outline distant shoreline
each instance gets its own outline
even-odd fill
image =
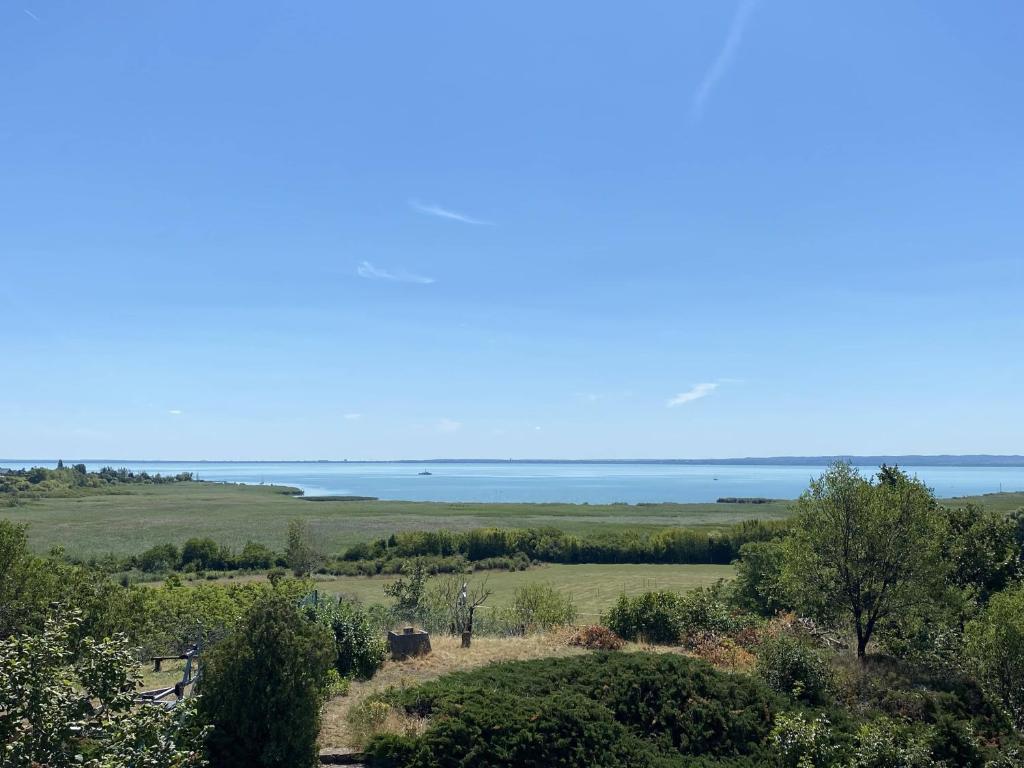
[[[888,464],[919,467],[1024,467],[1024,455],[953,454],[923,455],[853,455],[797,456],[687,459],[547,459],[447,458],[368,460],[321,460],[220,460],[198,459],[160,460],[150,459],[64,458],[64,464],[77,463],[120,465],[143,464],[365,464],[373,465],[392,464],[572,464],[743,466],[821,466],[842,460],[861,466]],[[0,460],[0,467],[6,462],[22,464],[35,462],[44,465],[57,463],[57,458],[31,458],[25,459],[8,458]]]

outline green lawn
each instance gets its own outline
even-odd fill
[[[653,590],[683,591],[733,577],[733,566],[711,565],[583,564],[577,565],[545,564],[533,567],[525,571],[481,571],[466,577],[474,584],[486,583],[493,593],[486,604],[489,608],[498,608],[509,604],[517,587],[532,583],[547,582],[572,595],[583,620],[596,619],[598,614],[609,607],[621,593],[634,595]],[[323,594],[353,596],[365,603],[389,603],[390,599],[384,595],[383,586],[395,580],[397,576],[347,577],[316,576],[317,587]],[[197,583],[235,583],[263,576],[243,577],[193,582]]]
[[[464,529],[483,526],[524,527],[552,526],[576,534],[681,526],[712,530],[749,518],[779,519],[788,515],[790,502],[780,501],[764,504],[670,504],[632,505],[453,503],[384,501],[310,501],[288,495],[280,487],[195,483],[162,485],[122,486],[116,494],[99,493],[73,498],[55,498],[32,501],[14,508],[0,508],[0,516],[30,524],[30,544],[41,552],[60,545],[71,555],[134,554],[160,542],[180,543],[192,536],[208,536],[237,550],[249,539],[281,549],[288,519],[307,519],[322,548],[332,554],[358,541],[376,538],[401,530]],[[974,500],[1004,513],[1024,506],[1024,493],[1005,493],[956,500],[956,504]]]
[[[185,483],[166,485],[124,486],[115,494],[92,494],[80,497],[40,499],[0,511],[0,516],[28,523],[31,545],[41,552],[60,545],[71,555],[134,554],[154,544],[168,542],[179,544],[191,536],[207,536],[237,549],[251,539],[279,549],[283,546],[287,522],[295,517],[307,520],[319,543],[328,553],[337,552],[355,542],[377,538],[402,530],[465,529],[487,526],[516,527],[553,526],[575,534],[679,526],[713,529],[751,518],[781,518],[787,516],[788,502],[761,504],[682,504],[626,505],[452,503],[384,501],[310,501],[284,494],[279,487],[204,483]]]

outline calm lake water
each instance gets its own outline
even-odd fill
[[[711,502],[722,496],[761,496],[775,498],[796,498],[807,486],[809,479],[824,472],[825,466],[771,466],[677,465],[630,463],[589,464],[529,463],[360,463],[284,462],[280,463],[200,462],[191,463],[123,461],[107,463],[152,473],[172,474],[184,471],[194,472],[202,480],[290,485],[303,489],[309,495],[366,495],[383,499],[431,501],[625,503],[654,502]],[[940,497],[1024,490],[1024,467],[907,467],[903,468],[931,486]],[[35,466],[42,462],[0,461],[0,466],[14,468]],[[99,469],[104,463],[86,462],[90,470]],[[864,467],[862,471],[870,475],[876,467]],[[422,471],[432,472],[428,477],[417,474]]]

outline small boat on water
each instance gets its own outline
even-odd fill
[[[418,473],[418,474],[422,476],[425,475],[431,475],[433,474],[429,471],[425,470]]]

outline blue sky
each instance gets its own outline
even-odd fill
[[[1009,0],[829,3],[770,0],[613,3],[68,2],[21,0],[0,5],[0,456],[149,458],[686,457],[837,453],[1024,452],[1024,85],[1023,6]]]

